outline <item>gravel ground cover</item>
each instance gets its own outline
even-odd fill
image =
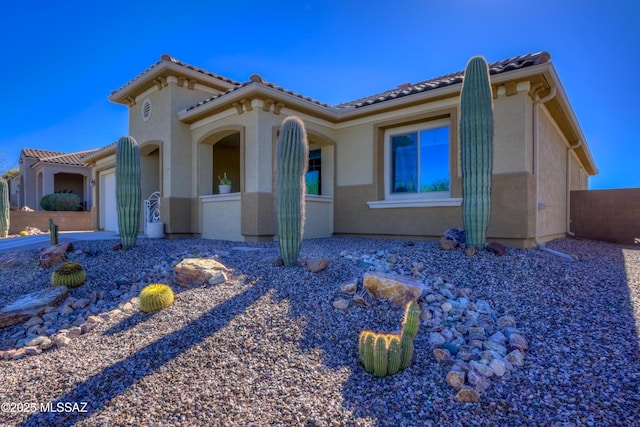
[[[502,258],[486,252],[467,258],[462,251],[440,252],[437,243],[345,238],[305,240],[301,256],[308,258],[326,257],[331,261],[327,269],[315,274],[302,267],[287,268],[274,266],[279,252],[276,243],[244,244],[196,239],[174,240],[142,240],[130,251],[112,251],[115,241],[76,241],[76,259],[88,270],[87,284],[69,292],[78,299],[97,291],[127,290],[133,284],[163,282],[172,285],[177,296],[172,307],[149,316],[134,308],[111,318],[62,347],[17,360],[0,361],[0,403],[38,404],[37,411],[0,412],[0,425],[49,426],[55,425],[106,426],[124,425],[303,426],[640,426],[640,356],[637,321],[640,317],[640,248],[575,239],[562,239],[549,243],[550,248],[578,256],[576,263],[538,250],[510,250]],[[513,316],[530,343],[524,365],[491,384],[478,403],[459,403],[445,380],[448,369],[434,360],[429,345],[427,328],[420,327],[412,366],[393,376],[378,379],[365,372],[358,360],[357,337],[361,329],[397,330],[404,309],[379,300],[368,307],[351,304],[345,311],[332,307],[343,281],[361,276],[375,265],[341,256],[345,251],[351,254],[391,254],[424,263],[424,278],[441,277],[459,287],[470,287],[476,297],[488,300],[497,311]],[[172,266],[183,257],[214,256],[234,271],[227,282],[219,285],[184,289],[176,285]],[[34,262],[0,272],[0,307],[21,295],[48,286],[50,271],[36,267],[36,251],[31,251]],[[0,341],[14,333],[13,327],[0,330]],[[52,410],[41,412],[39,404],[49,404]]]

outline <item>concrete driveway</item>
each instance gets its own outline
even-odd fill
[[[47,248],[50,244],[50,238],[49,234],[36,235],[20,237],[16,237],[0,239],[0,253],[21,251],[26,250]],[[66,232],[59,232],[59,243],[83,240],[120,240],[120,235],[114,232],[96,231],[68,231]]]

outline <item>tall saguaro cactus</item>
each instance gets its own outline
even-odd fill
[[[116,197],[118,217],[118,224],[123,248],[129,248],[135,245],[139,228],[141,205],[141,187],[140,154],[138,145],[133,137],[127,136],[119,139],[117,143],[116,154]]]
[[[277,147],[276,202],[280,249],[283,261],[286,266],[296,265],[302,241],[305,216],[305,176],[307,169],[309,152],[305,127],[301,119],[292,116],[287,118],[283,122]]]
[[[483,248],[486,242],[486,234],[490,219],[493,146],[493,123],[492,94],[489,77],[489,70],[486,60],[480,56],[470,58],[465,71],[461,97],[461,107],[460,130],[463,197],[463,220],[467,245],[476,247]]]
[[[7,237],[9,231],[10,221],[10,208],[9,193],[8,184],[5,179],[0,178],[0,237]]]

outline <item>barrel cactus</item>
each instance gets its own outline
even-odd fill
[[[372,331],[368,330],[362,330],[359,335],[359,353],[360,359],[364,367],[367,372],[372,373],[374,369],[374,355],[373,351],[376,337],[376,333]]]
[[[10,208],[9,193],[8,184],[5,179],[0,178],[0,239],[8,236],[9,229],[10,223]]]
[[[490,219],[493,146],[493,124],[492,95],[487,62],[483,57],[478,56],[470,59],[465,70],[460,102],[461,106],[460,130],[462,179],[463,193],[463,220],[467,246],[479,248],[483,248],[486,243],[486,234]]]
[[[66,262],[52,272],[51,279],[52,286],[65,286],[69,288],[74,288],[82,286],[86,280],[86,272],[82,266],[82,265],[76,262]]]
[[[135,246],[139,227],[141,208],[141,186],[140,153],[138,145],[133,137],[127,136],[119,139],[117,143],[116,152],[116,200],[118,216],[118,225],[122,243],[122,247],[126,249]]]
[[[417,302],[413,301],[407,304],[405,308],[405,313],[400,334],[392,334],[378,333],[368,330],[361,331],[358,342],[360,359],[365,371],[372,373],[378,377],[383,377],[388,375],[392,375],[406,368],[410,365],[413,356],[414,348],[413,342],[418,332],[420,317],[420,309]]]
[[[305,128],[303,123],[298,117],[288,117],[283,122],[277,147],[276,202],[280,249],[284,265],[293,266],[297,264],[301,246],[305,216],[305,176],[307,169],[309,152]]]
[[[174,300],[174,295],[171,287],[165,284],[156,283],[148,285],[142,289],[139,296],[140,304],[140,308],[143,312],[148,313],[154,312],[171,306]]]

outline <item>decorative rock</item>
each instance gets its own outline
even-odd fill
[[[516,323],[515,319],[511,316],[503,316],[498,319],[498,325],[506,327],[516,327]]]
[[[433,355],[435,360],[439,363],[453,362],[452,361],[451,355],[448,350],[441,348],[435,348],[433,351]]]
[[[494,359],[490,362],[489,366],[493,372],[496,376],[500,377],[504,376],[504,375],[506,371],[506,367],[504,363],[501,359]]]
[[[457,390],[459,390],[464,386],[465,380],[465,372],[456,370],[452,370],[448,372],[446,378],[447,384]]]
[[[470,370],[467,374],[467,380],[472,387],[479,393],[483,392],[489,388],[491,384],[487,377],[484,376],[474,370]]]
[[[90,304],[90,300],[87,298],[82,298],[77,300],[72,304],[72,308],[75,309],[81,309],[89,305]]]
[[[459,402],[468,402],[475,403],[479,401],[480,395],[475,389],[468,387],[462,387],[455,396],[455,400]]]
[[[370,305],[373,303],[374,297],[372,293],[365,289],[362,289],[362,290],[356,293],[353,297],[353,302],[359,305],[365,306],[365,307]]]
[[[472,369],[476,371],[480,374],[486,377],[490,377],[493,373],[492,369],[490,368],[488,364],[486,364],[479,362],[475,360],[473,360],[469,362],[469,364]]]
[[[67,287],[61,286],[48,288],[25,295],[6,306],[0,312],[0,328],[2,328],[20,323],[34,316],[43,314],[46,306],[51,305],[55,305],[66,297],[68,292]]]
[[[487,350],[491,350],[496,352],[504,357],[507,353],[507,348],[503,345],[497,342],[493,341],[484,341],[483,344],[483,349]]]
[[[519,366],[523,366],[524,364],[524,355],[520,350],[516,349],[509,353],[506,358],[512,365]]]
[[[429,336],[429,343],[433,346],[440,346],[446,342],[447,341],[446,339],[441,333],[437,332],[431,332]]]
[[[401,276],[396,276],[386,273],[372,272],[364,275],[363,280],[363,287],[377,297],[389,300],[394,304],[404,306],[407,302],[418,299],[421,295],[426,286],[422,281],[411,277]]]
[[[349,307],[349,301],[345,299],[341,298],[336,300],[333,302],[333,307],[337,309],[344,310]]]
[[[213,284],[217,284],[226,281],[226,273],[231,271],[221,263],[213,259],[207,258],[185,258],[175,266],[176,280],[178,284],[184,287],[196,285]]]
[[[448,229],[444,234],[444,238],[451,240],[461,245],[466,243],[466,234],[464,228],[451,228],[453,229]]]
[[[512,333],[510,336],[509,341],[509,346],[518,349],[523,352],[527,350],[528,350],[528,343],[524,336],[521,335],[516,333]]]
[[[97,323],[85,323],[81,325],[80,324],[80,328],[81,334],[84,334],[92,330],[93,329],[97,326]]]
[[[75,326],[71,328],[66,332],[66,337],[72,339],[74,339],[80,336],[82,332],[81,328],[77,326]]]
[[[306,266],[309,270],[309,271],[313,273],[317,273],[325,269],[329,264],[329,259],[323,258],[319,258],[321,259],[316,259],[308,260],[306,264]]]
[[[104,320],[100,317],[95,315],[88,316],[87,323],[102,323],[103,321]]]
[[[60,334],[56,335],[53,341],[53,343],[57,346],[55,347],[61,348],[67,345],[71,342],[71,339],[66,336],[63,334]]]
[[[498,256],[504,256],[506,252],[506,247],[503,245],[497,242],[491,242],[486,246],[486,250],[489,252],[493,253]]]
[[[47,269],[60,262],[66,259],[67,253],[73,250],[73,245],[70,243],[60,243],[60,244],[48,247],[44,249],[40,252],[39,258],[40,266]]]
[[[504,345],[505,344],[507,343],[507,339],[505,335],[501,332],[499,331],[488,337],[489,341],[493,341]]]
[[[39,316],[35,316],[33,317],[32,317],[23,324],[24,327],[28,327],[36,325],[39,325],[43,323],[43,318],[42,318]]]
[[[50,341],[48,337],[44,336],[40,335],[42,336],[37,336],[25,342],[25,347],[34,347],[38,346],[46,340]]]
[[[439,246],[440,250],[450,251],[456,248],[457,244],[455,241],[443,237],[439,239]]]
[[[346,281],[342,283],[341,288],[341,292],[348,295],[353,295],[356,293],[358,285],[358,280],[356,279],[352,279]]]
[[[469,257],[473,256],[477,254],[477,248],[473,246],[472,246],[465,249],[465,256]]]
[[[14,252],[16,253],[11,253],[0,255],[0,269],[4,270],[23,265],[29,262],[31,262],[32,258],[27,252]]]

